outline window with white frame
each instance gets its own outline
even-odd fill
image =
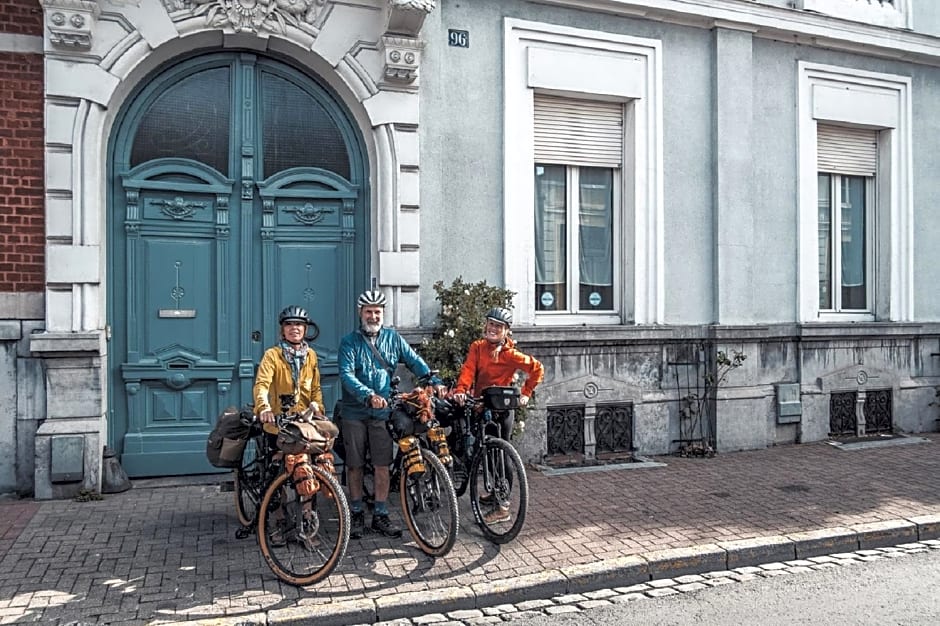
[[[877,133],[872,130],[823,125],[817,127],[819,265],[819,311],[824,312],[849,312],[870,313],[873,308],[873,293],[874,243],[877,238],[873,216],[875,177],[877,166]]]
[[[623,150],[623,104],[546,96],[537,93],[534,98],[535,122],[535,215],[535,279],[534,308],[539,313],[565,313],[574,314],[618,312],[621,270],[619,261],[621,210],[617,191]]]
[[[504,284],[517,294],[514,301],[517,325],[651,324],[664,323],[662,92],[661,42],[654,40],[509,18],[505,19],[504,73]]]
[[[881,321],[909,321],[913,319],[913,219],[911,129],[911,78],[834,66],[799,62],[799,186],[800,202],[799,251],[799,320],[805,322]]]

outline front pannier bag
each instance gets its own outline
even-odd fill
[[[236,407],[228,407],[219,416],[215,426],[208,436],[206,447],[206,454],[209,461],[213,466],[221,468],[235,468],[241,466],[242,456],[248,440],[250,427],[245,422],[251,420],[243,420],[243,413],[250,417],[250,412],[246,411],[240,412]]]

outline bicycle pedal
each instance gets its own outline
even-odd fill
[[[238,529],[235,534],[237,539],[242,540],[240,539],[245,539],[252,535],[252,530],[248,527],[243,527]]]

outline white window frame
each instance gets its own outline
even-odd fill
[[[849,314],[860,315],[864,319],[871,319],[874,306],[874,279],[876,262],[875,237],[875,212],[873,207],[875,196],[875,181],[873,177],[860,176],[827,172],[819,172],[830,177],[830,185],[828,190],[829,210],[833,217],[830,221],[829,242],[831,253],[830,283],[832,307],[828,309],[821,309],[821,314],[833,313],[843,315]],[[865,309],[846,309],[842,304],[842,279],[836,277],[841,275],[842,250],[840,243],[843,227],[841,205],[842,198],[840,186],[841,179],[850,176],[862,178],[865,182],[864,194],[866,235],[865,240],[865,292],[866,305]]]
[[[652,324],[664,322],[662,56],[660,41],[508,18],[504,19],[504,281],[507,288],[516,292],[515,313],[518,323],[525,325],[548,325],[618,323]],[[629,277],[620,272],[618,315],[605,318],[597,314],[547,315],[535,313],[534,136],[534,91],[578,99],[594,98],[625,103],[624,150],[619,187],[620,206],[614,209],[620,213],[620,263],[633,272]]]
[[[621,321],[618,303],[622,302],[623,269],[622,252],[622,210],[617,209],[623,205],[620,197],[621,181],[621,169],[611,167],[567,165],[552,163],[543,165],[561,167],[565,169],[565,205],[567,229],[566,236],[566,297],[568,304],[565,311],[537,311],[537,317],[545,317],[545,323],[549,323],[550,318],[562,319],[574,316],[588,317],[593,324],[615,324]],[[612,270],[614,310],[594,311],[586,310],[571,314],[570,310],[580,308],[580,272],[574,271],[581,268],[571,260],[580,258],[580,171],[588,167],[612,170],[612,233],[613,241]]]
[[[911,132],[911,81],[909,77],[856,70],[842,67],[799,62],[798,146],[799,172],[799,283],[798,288],[799,318],[801,322],[890,321],[911,321],[913,317],[913,210]],[[872,298],[870,313],[850,313],[819,311],[819,297],[817,175],[817,126],[819,122],[856,126],[878,131],[878,165],[874,179],[875,189],[871,201],[874,254],[871,277]]]

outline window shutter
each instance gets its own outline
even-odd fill
[[[872,130],[817,124],[817,155],[818,171],[847,175],[875,176],[877,164],[877,132]]]
[[[597,101],[571,99],[544,95],[536,93],[534,98],[535,142],[535,159],[537,163],[619,168],[622,162],[623,146],[623,104]]]

